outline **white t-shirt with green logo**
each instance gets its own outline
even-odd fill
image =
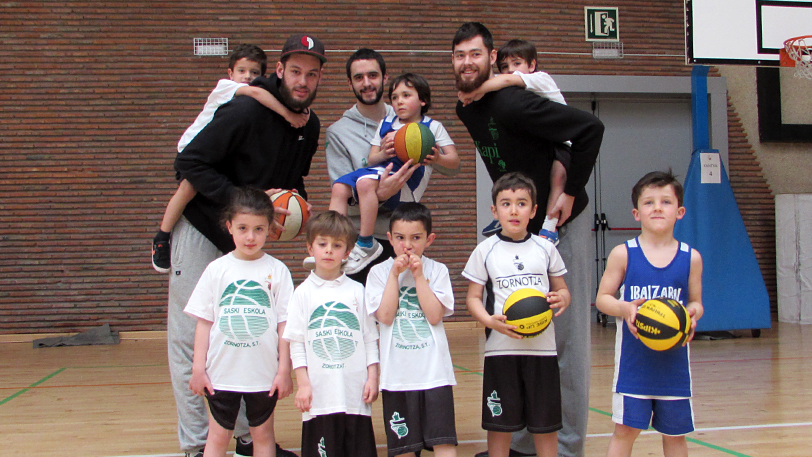
[[[287,306],[293,291],[293,284],[289,270],[282,262],[266,254],[262,258],[251,261],[239,260],[230,253],[211,262],[204,271],[184,310],[187,314],[212,322],[206,365],[206,370],[214,389],[239,392],[258,392],[270,390],[278,368],[278,345],[277,324],[287,319]]]
[[[364,306],[364,287],[344,275],[335,280],[325,280],[312,273],[295,290],[288,309],[288,317],[283,338],[291,342],[294,369],[306,366],[312,390],[311,410],[303,413],[303,422],[317,416],[338,413],[371,416],[371,405],[363,402],[363,390],[368,377],[367,367],[378,362],[378,332],[374,320],[366,314]],[[305,351],[298,350],[297,345],[305,345]]]
[[[380,386],[381,390],[400,391],[426,390],[438,387],[456,384],[449,348],[442,321],[435,325],[430,325],[418,303],[414,277],[408,269],[399,276],[400,299],[398,312],[392,325],[380,324],[380,348],[381,370]],[[446,309],[444,317],[454,313],[454,297],[448,269],[445,265],[422,256],[423,273],[435,295]],[[367,278],[366,297],[367,312],[373,316],[380,306],[381,299],[394,259],[390,258],[372,268]]]

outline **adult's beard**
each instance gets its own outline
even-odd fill
[[[307,98],[303,100],[298,100],[293,97],[291,90],[283,79],[280,85],[280,98],[283,104],[293,112],[300,113],[310,106],[315,98],[317,93],[317,88],[313,90]]]
[[[363,95],[360,93],[355,91],[353,87],[353,91],[358,101],[364,105],[370,106],[375,105],[380,101],[383,95],[384,89],[382,84],[376,91],[376,95],[374,101],[370,102],[363,99]]]
[[[479,88],[483,83],[489,79],[490,75],[488,72],[481,71],[475,79],[468,81],[463,81],[462,78],[461,72],[455,72],[456,86],[459,91],[467,93],[471,92]]]

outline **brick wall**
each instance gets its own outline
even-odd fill
[[[617,1],[626,58],[615,61],[593,61],[590,44],[583,40],[583,5],[559,0],[542,2],[456,1],[377,2],[364,5],[348,1],[301,2],[260,0],[242,4],[218,1],[176,2],[8,2],[1,5],[0,114],[0,172],[0,333],[71,332],[108,322],[117,330],[149,330],[165,328],[166,278],[152,270],[149,261],[150,241],[175,185],[172,168],[177,139],[198,113],[216,80],[225,76],[226,58],[192,56],[192,42],[194,37],[229,37],[230,47],[249,42],[278,51],[287,35],[305,30],[326,42],[330,58],[314,109],[326,127],[354,102],[342,68],[351,51],[363,45],[384,51],[391,76],[410,69],[427,77],[432,86],[434,107],[430,114],[443,123],[457,143],[463,162],[461,174],[452,179],[437,176],[424,198],[436,217],[438,240],[428,254],[449,265],[460,311],[453,319],[469,319],[463,304],[466,285],[459,273],[475,244],[474,147],[453,112],[455,101],[449,49],[453,33],[463,21],[480,20],[491,28],[498,44],[518,36],[537,44],[542,68],[553,74],[690,75],[684,59],[682,2]],[[316,209],[327,206],[328,187],[322,146],[314,160],[307,187]],[[268,251],[288,263],[297,281],[304,276],[299,262],[304,253],[302,241],[269,244]],[[752,157],[731,163],[731,181],[740,182],[737,168],[757,165]],[[756,178],[757,194],[770,195],[761,178]],[[754,245],[774,250],[773,241],[765,237]],[[750,189],[750,180],[735,189]]]

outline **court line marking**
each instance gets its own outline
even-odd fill
[[[32,388],[36,387],[40,384],[45,382],[55,376],[67,369],[63,367],[50,374],[30,385],[26,388],[24,388],[13,394],[1,400],[0,401],[0,406],[10,401],[20,395],[26,392]]]

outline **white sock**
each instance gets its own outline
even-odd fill
[[[557,230],[557,226],[558,218],[553,218],[545,217],[545,219],[543,223],[542,230],[545,230],[550,232],[554,232]]]

